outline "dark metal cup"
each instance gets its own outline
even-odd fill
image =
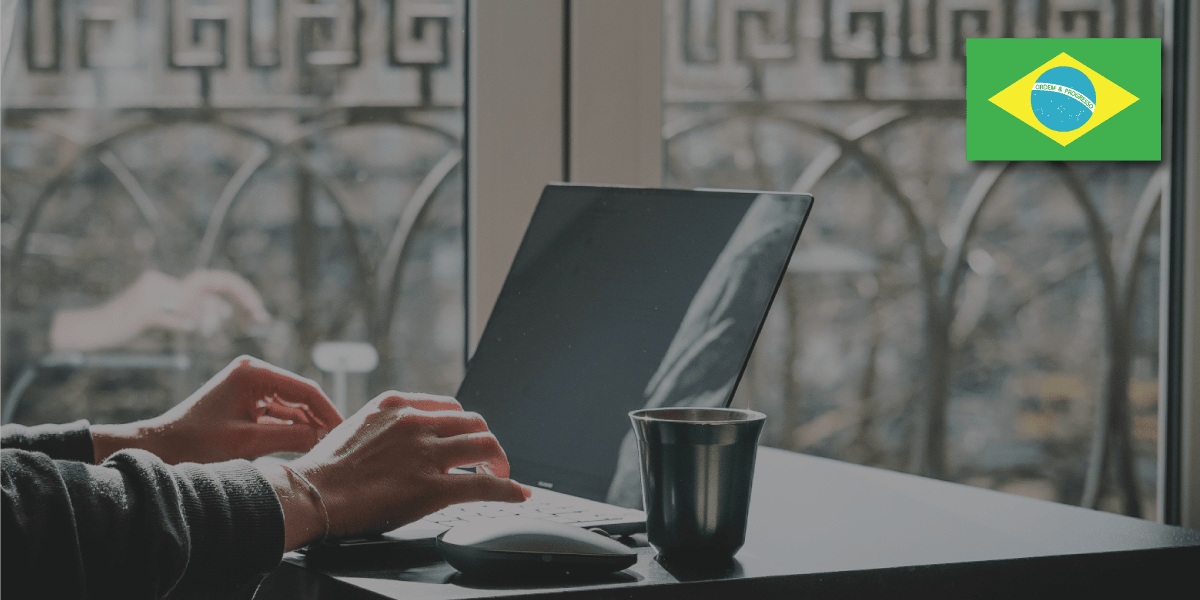
[[[758,441],[766,415],[752,410],[717,408],[661,408],[632,411],[630,415],[640,453],[643,498],[647,522],[647,539],[663,559],[674,561],[718,561],[730,559],[745,543],[751,488]]]

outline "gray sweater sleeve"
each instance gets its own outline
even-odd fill
[[[282,510],[272,488],[249,462],[238,460],[208,465],[190,464],[170,466],[144,450],[124,450],[113,455],[98,467],[90,464],[92,452],[90,433],[82,442],[87,422],[47,429],[3,427],[2,473],[3,484],[2,539],[3,573],[0,594],[6,597],[94,598],[99,597],[144,598],[251,597],[261,580],[281,561],[284,534]]]
[[[3,426],[0,430],[0,446],[6,449],[11,448],[43,453],[54,459],[77,461],[91,463],[94,459],[94,451],[89,422],[84,419],[67,424],[47,424],[32,426],[25,426],[13,424]]]

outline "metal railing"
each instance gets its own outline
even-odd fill
[[[952,462],[950,415],[955,404],[980,394],[970,387],[991,388],[984,404],[1017,404],[1021,396],[1001,390],[1023,370],[1019,363],[991,373],[986,386],[963,380],[983,370],[974,355],[1031,306],[1068,286],[1098,307],[1102,330],[1096,352],[1098,385],[1075,402],[1094,415],[1086,442],[1076,435],[1072,471],[1080,495],[1068,499],[1095,508],[1107,490],[1115,490],[1120,512],[1141,516],[1144,489],[1153,494],[1153,475],[1138,474],[1129,397],[1132,363],[1148,353],[1136,343],[1135,320],[1157,312],[1156,304],[1138,285],[1158,261],[1149,240],[1156,234],[1167,174],[1166,165],[1023,165],[1011,163],[949,164],[957,147],[961,162],[965,39],[969,37],[1153,37],[1163,30],[1161,2],[993,2],[672,0],[665,4],[665,179],[670,185],[747,187],[817,192],[817,208],[804,238],[836,237],[842,249],[878,259],[883,276],[848,266],[844,273],[875,291],[863,295],[870,307],[857,377],[848,373],[822,388],[797,373],[809,348],[823,342],[806,338],[807,307],[796,296],[802,288],[829,282],[796,261],[775,311],[787,312],[786,356],[749,386],[745,402],[763,402],[764,388],[778,387],[783,433],[772,442],[942,478],[967,479],[990,471],[960,457]],[[1070,235],[1071,245],[1046,263],[1008,266],[1024,272],[1020,285],[1010,276],[1007,306],[997,306],[991,294],[964,289],[975,251],[981,263],[993,260],[985,249],[1013,237],[1012,205],[1021,203],[1021,187],[1055,200],[1037,216],[1059,224],[1042,231]],[[881,330],[880,308],[912,297],[907,316],[893,324],[921,341],[907,354]],[[904,387],[889,424],[903,440],[888,444],[879,443],[881,386]],[[844,431],[841,444],[806,446],[803,432],[816,422]],[[910,377],[881,375],[878,364],[882,352],[899,353]],[[856,196],[867,222],[849,223],[830,215]],[[852,401],[832,401],[802,417],[806,388],[809,396],[849,396]],[[1087,176],[1116,172],[1128,181],[1098,189]],[[1055,253],[1058,243],[1032,235],[1021,239]],[[1012,432],[988,431],[1000,454]],[[842,310],[861,299],[842,294]],[[986,218],[1000,210],[1011,216],[1007,221]],[[1043,459],[1054,441],[1043,435]],[[878,241],[890,235],[902,238],[894,243]],[[1125,233],[1113,233],[1125,221]]]
[[[272,312],[285,317],[296,336],[295,369],[312,371],[308,358],[317,342],[358,337],[374,346],[383,359],[372,380],[395,386],[397,345],[421,342],[396,336],[397,306],[404,296],[426,292],[402,289],[416,253],[429,264],[428,236],[439,239],[438,248],[461,253],[460,199],[452,192],[461,179],[462,79],[462,1],[172,0],[163,3],[47,0],[21,0],[5,53],[4,116],[6,154],[47,156],[54,166],[6,164],[2,185],[5,220],[3,302],[5,313],[33,310],[55,296],[98,298],[96,293],[81,290],[82,278],[46,281],[46,264],[84,260],[38,256],[37,239],[52,237],[78,247],[94,214],[63,215],[63,203],[82,194],[93,199],[94,210],[104,212],[116,196],[123,196],[133,208],[126,234],[145,229],[152,237],[146,249],[111,257],[125,263],[148,265],[178,275],[203,267],[239,270],[256,257],[238,256],[230,237],[262,226],[275,232],[269,251],[290,255],[288,274],[268,269],[244,274],[260,287],[287,285],[296,295],[273,294]],[[227,176],[214,198],[195,199],[199,191],[170,188],[170,172],[180,166],[138,149],[186,145],[201,142],[182,151],[191,169]],[[254,215],[275,212],[292,216],[286,225],[247,222]],[[7,417],[25,386],[5,381]],[[197,345],[177,338],[167,354],[195,354]],[[390,157],[378,145],[399,135],[403,142]],[[319,298],[322,285],[337,284],[337,298]],[[189,370],[211,368],[207,361],[190,360]],[[457,370],[461,348],[446,353]],[[98,293],[112,293],[121,282],[113,282]],[[435,321],[428,313],[413,319]]]

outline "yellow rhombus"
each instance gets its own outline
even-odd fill
[[[1136,102],[1138,98],[1064,52],[1040,66],[991,98],[991,102],[1060,144],[1066,146],[1131,105]],[[1047,128],[1036,118],[1031,105],[1031,94],[1034,83],[1045,71],[1060,66],[1068,66],[1078,69],[1088,76],[1096,90],[1096,108],[1089,120],[1080,128],[1067,132],[1060,132]]]

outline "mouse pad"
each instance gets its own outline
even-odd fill
[[[290,573],[286,578],[273,575],[265,580],[261,589],[273,589],[273,579],[288,579],[306,589],[326,588],[346,597],[390,597],[411,599],[428,598],[466,598],[479,597],[482,590],[488,590],[488,596],[510,592],[515,594],[530,590],[549,591],[612,586],[617,587],[655,585],[669,583],[778,575],[782,573],[751,556],[738,556],[725,565],[692,567],[659,562],[653,547],[637,548],[638,562],[628,569],[607,575],[585,578],[569,578],[508,580],[482,579],[464,575],[439,558],[436,551],[401,550],[389,554],[376,552],[356,560],[341,556],[335,561],[316,560],[296,553],[288,553],[281,568],[304,568],[302,578]]]

